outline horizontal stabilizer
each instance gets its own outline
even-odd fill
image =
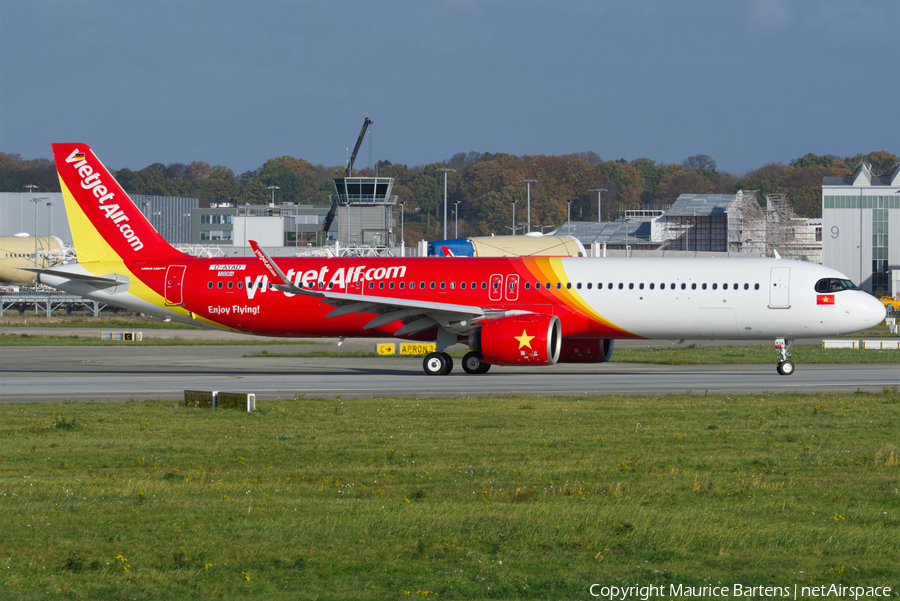
[[[48,275],[82,281],[97,285],[114,285],[127,283],[127,278],[117,277],[113,274],[107,277],[103,276],[98,276],[66,271],[52,269],[32,268],[21,267],[22,270],[33,272],[39,275],[43,274]]]

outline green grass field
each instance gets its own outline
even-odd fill
[[[535,397],[259,400],[256,413],[181,408],[173,401],[108,403],[0,404],[0,598],[21,599],[590,599],[589,585],[668,584],[814,585],[818,584],[900,586],[900,394],[888,389],[882,394]]]

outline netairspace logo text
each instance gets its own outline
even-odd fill
[[[647,601],[654,598],[682,597],[751,599],[760,598],[809,599],[864,599],[890,597],[892,593],[892,587],[830,585],[814,586],[746,586],[739,584],[728,586],[687,586],[679,584],[635,586],[625,587],[592,584],[589,589],[590,596],[613,601],[627,601],[634,600]]]

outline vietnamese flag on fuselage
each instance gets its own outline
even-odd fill
[[[834,295],[817,295],[817,305],[834,305],[835,301]]]

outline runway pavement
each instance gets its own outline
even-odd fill
[[[798,353],[794,376],[777,376],[774,363],[765,365],[677,366],[613,363],[597,364],[566,364],[543,367],[494,367],[486,376],[466,375],[458,364],[449,376],[425,376],[419,357],[354,358],[245,358],[266,348],[274,352],[304,352],[311,346],[259,346],[83,347],[3,347],[0,369],[0,396],[3,402],[43,402],[163,398],[180,399],[185,389],[198,389],[256,393],[258,399],[308,397],[409,396],[480,396],[504,394],[540,395],[563,394],[579,395],[605,393],[646,394],[724,392],[851,392],[858,389],[880,393],[884,386],[900,386],[900,369],[895,365],[873,364],[832,365],[802,364],[802,353]]]

